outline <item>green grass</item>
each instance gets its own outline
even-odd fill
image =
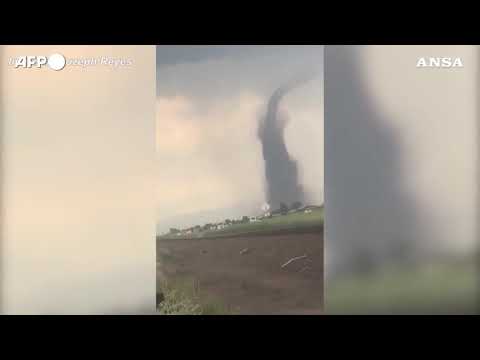
[[[163,282],[160,286],[161,291],[164,295],[164,299],[157,308],[157,312],[161,315],[216,315],[229,314],[230,312],[228,308],[219,302],[209,299],[201,292],[199,284],[194,280],[188,280],[180,281],[175,281]]]
[[[207,237],[221,237],[230,235],[247,234],[253,232],[264,232],[279,230],[286,230],[307,228],[322,225],[324,221],[324,211],[323,207],[319,209],[315,209],[310,213],[301,212],[288,214],[265,219],[261,221],[241,224],[234,224],[226,228],[218,230],[208,230],[188,235],[184,235],[176,237],[169,235],[165,235],[158,238],[172,238],[185,239]]]
[[[219,230],[204,232],[208,235],[214,234],[237,233],[250,232],[254,231],[269,230],[286,229],[316,226],[323,224],[324,214],[323,208],[321,209],[317,209],[309,213],[305,213],[301,212],[268,218],[258,222],[231,225],[230,227]]]
[[[339,314],[425,313],[476,313],[478,309],[478,299],[477,268],[474,262],[468,263],[440,263],[425,265],[419,268],[403,268],[395,267],[387,268],[375,275],[358,275],[330,281],[326,288],[326,313]]]

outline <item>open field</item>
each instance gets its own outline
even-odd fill
[[[259,235],[263,233],[271,234],[272,232],[279,233],[283,231],[302,232],[302,230],[313,228],[316,229],[323,227],[324,217],[324,208],[314,210],[310,213],[299,212],[290,214],[263,219],[262,221],[230,225],[229,227],[218,230],[208,230],[186,235],[174,236],[170,234],[159,236],[160,239],[183,239],[204,238],[223,237],[227,236],[248,234]]]
[[[158,268],[157,287],[161,288],[165,284],[194,284],[196,302],[204,308],[210,306],[210,313],[243,314],[323,314],[323,231],[313,231],[308,233],[254,236],[225,237],[220,241],[214,238],[206,238],[186,239],[182,241],[161,239],[157,240],[157,264]],[[282,268],[283,264],[296,257],[303,257],[291,262]]]

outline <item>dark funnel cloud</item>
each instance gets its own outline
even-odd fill
[[[276,89],[268,101],[266,115],[260,119],[258,135],[262,145],[263,156],[265,163],[265,167],[267,200],[272,209],[278,209],[282,202],[289,205],[297,201],[304,203],[306,199],[304,190],[299,181],[297,162],[289,155],[285,142],[284,132],[288,117],[280,112],[279,107],[284,96],[294,89],[313,78],[313,74],[309,73],[298,77]]]

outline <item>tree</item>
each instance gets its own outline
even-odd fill
[[[302,207],[303,203],[302,205],[302,202],[298,201],[296,201],[292,203],[291,208],[292,210],[296,210]]]
[[[210,223],[208,223],[204,225],[203,229],[205,230],[209,230],[212,226],[212,224]]]
[[[170,233],[172,234],[176,234],[180,232],[181,231],[175,228],[170,228]]]
[[[230,225],[231,224],[231,220],[230,219],[226,219],[225,222],[225,224]]]
[[[248,216],[243,216],[241,221],[242,223],[246,223],[250,221],[249,220]]]
[[[284,215],[288,213],[288,207],[285,203],[281,202],[280,205],[280,211],[282,215]]]

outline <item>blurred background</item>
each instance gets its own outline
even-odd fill
[[[477,140],[478,56],[474,46],[327,46],[325,52],[325,143],[326,263],[326,307],[328,313],[385,313],[390,314],[413,313],[478,313],[477,187]],[[418,57],[461,57],[462,68],[416,68]]]
[[[3,46],[0,70],[1,102],[1,216],[0,220],[1,272],[1,312],[11,314],[30,314],[141,313],[153,311],[155,306],[155,217],[152,196],[154,189],[152,178],[155,150],[155,46]],[[58,52],[69,58],[88,58],[104,56],[133,59],[133,66],[126,68],[114,68],[110,66],[67,67],[60,71],[48,69],[16,69],[6,64],[9,58],[22,55],[48,55]]]

